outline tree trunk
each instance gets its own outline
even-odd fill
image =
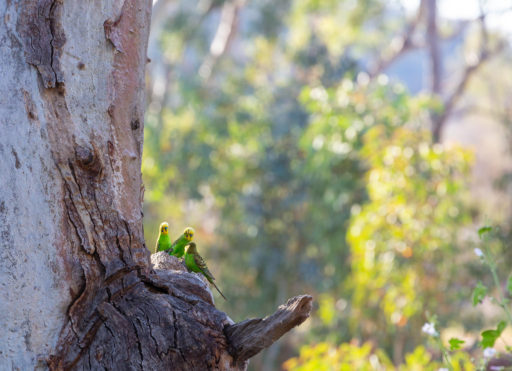
[[[146,51],[152,1],[130,0],[93,1],[73,0],[0,0],[0,63],[2,70],[0,81],[0,154],[0,314],[0,366],[15,369],[167,369],[243,369],[254,351],[248,351],[253,331],[260,336],[271,334],[264,347],[307,318],[311,305],[311,297],[299,297],[300,306],[293,301],[278,310],[293,316],[273,315],[277,322],[272,327],[265,319],[249,327],[233,325],[225,314],[216,310],[205,287],[191,284],[190,273],[152,270],[142,231],[142,208],[143,188],[140,169],[142,151],[144,98],[144,70],[147,62]]]

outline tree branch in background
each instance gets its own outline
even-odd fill
[[[396,39],[396,41],[392,41],[391,46],[391,51],[384,52],[380,59],[375,63],[375,67],[369,71],[370,78],[377,76],[385,70],[401,56],[409,50],[419,47],[419,45],[415,44],[413,40],[413,36],[423,16],[424,0],[422,0],[418,9],[416,17],[406,26],[402,36]]]
[[[441,93],[442,63],[439,50],[439,40],[437,22],[437,0],[426,0],[427,29],[427,33],[426,37],[430,60],[430,87],[431,93],[437,95]]]
[[[440,142],[442,135],[442,131],[447,120],[447,119],[451,114],[457,102],[463,94],[470,79],[479,68],[488,60],[499,53],[504,48],[505,44],[501,42],[492,50],[489,49],[489,44],[488,31],[486,23],[486,14],[481,5],[481,14],[478,20],[480,24],[481,40],[480,50],[477,57],[469,61],[466,66],[459,81],[451,94],[444,99],[444,108],[441,113],[432,117],[432,130],[434,143]]]
[[[149,86],[147,90],[149,95],[148,102],[152,102],[154,106],[161,107],[166,105],[172,92],[171,86],[174,78],[173,74],[176,69],[176,65],[183,60],[183,51],[175,61],[171,61],[164,57],[164,50],[161,50],[160,41],[158,37],[150,38],[148,49],[149,55],[157,55],[152,65],[152,70],[161,73],[158,78],[153,71],[149,82]],[[196,6],[196,12],[189,16],[186,23],[186,27],[182,31],[182,45],[188,45],[197,33],[207,16],[220,6],[219,1],[209,0],[199,0]],[[178,15],[180,11],[179,3],[173,0],[158,0],[153,6],[153,12],[151,24],[151,34],[157,35],[161,35],[169,21]],[[164,80],[159,83],[154,82],[158,79]]]
[[[226,327],[224,331],[228,340],[230,345],[228,350],[233,357],[238,366],[272,344],[288,331],[304,322],[309,317],[312,307],[312,297],[308,295],[302,295],[291,298],[283,305],[279,306],[276,312],[268,317],[255,319],[249,319]]]
[[[222,8],[220,21],[215,35],[210,45],[209,55],[205,59],[199,69],[199,74],[204,80],[208,81],[219,58],[227,51],[237,29],[238,15],[240,8],[244,5],[245,1],[243,0],[235,0],[231,1],[226,1]]]
[[[426,47],[426,42],[419,42],[414,40],[414,34],[423,21],[425,16],[426,0],[422,0],[419,6],[417,14],[413,21],[406,26],[401,37],[396,37],[396,41],[391,41],[391,46],[381,55],[380,59],[371,64],[375,67],[370,68],[369,75],[371,79],[372,79],[382,73],[392,65],[396,61],[406,53],[412,50]],[[467,24],[472,21],[467,22],[460,22],[456,28],[456,29],[447,35],[440,35],[437,32],[437,39],[443,41],[450,40],[459,36],[466,30]]]
[[[390,52],[384,53],[382,58],[375,63],[375,68],[368,74],[373,78],[386,70],[393,63],[411,49],[427,47],[430,63],[430,90],[432,95],[445,96],[443,99],[444,111],[438,114],[432,114],[432,130],[434,142],[440,142],[444,125],[459,99],[463,94],[472,75],[491,57],[499,53],[505,46],[501,42],[494,50],[489,50],[489,35],[485,20],[488,13],[483,8],[482,2],[480,2],[480,16],[475,20],[480,23],[481,37],[481,46],[477,56],[465,66],[459,81],[450,95],[443,94],[442,73],[442,58],[439,46],[440,38],[438,26],[437,0],[421,0],[416,17],[407,25],[398,43],[391,43],[397,46]],[[413,35],[423,20],[426,24],[426,35],[425,39],[426,45],[420,45],[413,41]],[[457,36],[467,28],[465,23],[446,39]]]

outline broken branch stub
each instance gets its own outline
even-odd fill
[[[290,299],[283,305],[279,306],[275,313],[262,319],[249,319],[233,325],[226,326],[224,331],[228,340],[229,346],[228,351],[233,357],[236,363],[240,364],[271,345],[283,335],[294,327],[299,325],[305,321],[309,316],[312,308],[312,297],[308,295],[300,295]]]

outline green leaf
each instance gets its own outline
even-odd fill
[[[479,281],[474,289],[473,293],[472,294],[472,298],[473,306],[475,306],[482,302],[485,297],[487,293],[487,288]]]
[[[512,275],[510,276],[509,277],[507,283],[507,291],[512,294]]]
[[[481,345],[484,349],[488,347],[493,347],[496,340],[497,340],[498,336],[496,336],[496,331],[494,330],[487,330],[481,333],[482,337]]]
[[[481,333],[482,337],[481,345],[484,349],[488,347],[493,347],[496,341],[501,335],[503,331],[506,327],[506,322],[504,321],[500,321],[498,325],[496,330],[488,330],[484,331]]]
[[[451,338],[449,341],[451,351],[460,349],[462,344],[466,343],[465,342],[464,340],[461,340],[457,338]]]
[[[499,335],[501,335],[503,331],[506,327],[506,325],[507,325],[505,321],[500,321],[497,327],[497,331],[499,332]]]
[[[483,226],[485,227],[481,227],[478,231],[478,234],[481,239],[486,233],[488,233],[492,231],[492,227],[488,226]]]

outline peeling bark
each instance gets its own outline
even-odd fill
[[[208,286],[198,275],[187,272],[179,262],[167,261],[169,269],[152,268],[142,229],[142,202],[143,188],[140,169],[142,152],[144,96],[144,70],[147,62],[146,51],[152,0],[122,0],[95,2],[50,0],[0,0],[0,60],[4,73],[0,81],[0,154],[5,161],[0,162],[0,326],[9,330],[0,334],[0,364],[10,365],[12,369],[143,369],[150,370],[174,368],[184,370],[213,369],[245,369],[247,356],[272,343],[266,342],[251,349],[238,344],[237,336],[226,336],[234,325],[227,315],[217,310]],[[291,328],[289,319],[269,333],[273,341]]]
[[[62,53],[62,47],[66,41],[63,31],[59,22],[62,5],[60,0],[23,0],[20,5],[21,9],[20,16],[18,23],[18,31],[22,39],[27,63],[34,65],[38,70],[43,80],[43,83],[46,88],[54,88],[59,83],[63,83],[63,74],[60,68],[60,57]]]

